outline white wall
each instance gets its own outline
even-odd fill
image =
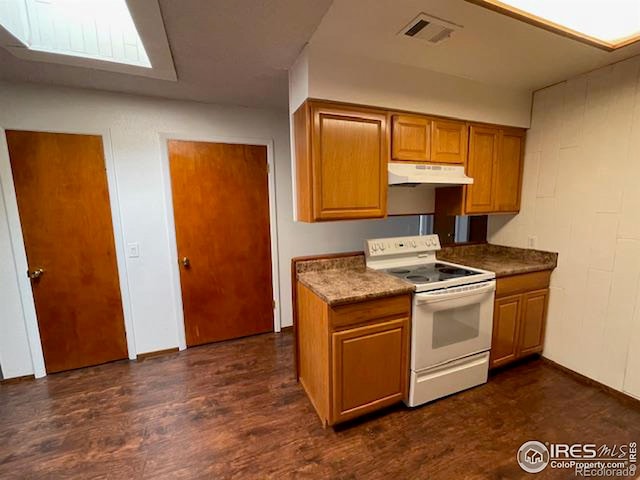
[[[5,208],[2,195],[0,195],[0,364],[4,378],[26,375],[33,372],[27,335],[23,317],[23,312],[18,285],[17,273],[13,257]]]
[[[296,60],[289,70],[288,76],[289,90],[289,107],[290,113],[293,113],[306,99],[310,97],[309,92],[309,48],[307,45],[300,53]]]
[[[411,234],[417,233],[417,218],[410,217],[385,220],[303,224],[293,222],[288,114],[282,112],[164,100],[91,91],[0,82],[0,127],[7,129],[27,129],[65,132],[110,131],[125,242],[139,242],[141,258],[126,258],[137,354],[178,346],[178,325],[175,316],[176,303],[170,273],[172,262],[169,246],[169,236],[162,181],[160,132],[168,132],[194,137],[232,137],[272,139],[274,143],[279,254],[278,264],[281,290],[280,304],[283,327],[291,324],[290,260],[291,256],[362,249],[362,240],[369,237]],[[6,378],[33,373],[23,318],[24,314],[18,290],[14,256],[11,247],[4,203],[0,204],[0,363]]]
[[[518,216],[492,216],[489,223],[489,240],[494,243],[525,247],[529,236],[537,237],[537,248],[559,252],[559,264],[552,277],[545,356],[569,368],[614,388],[640,397],[640,187],[640,100],[639,87],[640,59],[636,58],[574,78],[536,93],[534,97],[531,126],[526,145],[522,208]]]
[[[359,57],[345,55],[340,52],[326,51],[312,44],[305,48],[292,68],[290,74],[290,109],[293,113],[306,97],[317,98],[446,116],[461,119],[523,127],[528,127],[530,120],[531,92],[527,90],[518,90],[489,85],[472,80],[418,68]]]

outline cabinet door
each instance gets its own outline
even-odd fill
[[[349,419],[397,402],[406,399],[408,371],[408,318],[387,321],[357,328],[332,333],[332,407],[331,424]]]
[[[467,174],[474,179],[474,183],[466,187],[466,200],[465,209],[468,214],[492,212],[494,205],[494,197],[495,169],[498,153],[500,130],[492,127],[472,126],[470,130],[469,155],[467,169]]]
[[[389,156],[387,133],[387,113],[372,110],[313,104],[312,110],[313,126],[312,134],[313,206],[315,220],[329,220],[384,217],[386,213],[386,198],[388,178],[387,167]]]
[[[546,316],[549,290],[547,289],[527,293],[523,295],[523,301],[519,340],[519,356],[523,356],[542,351],[544,343],[544,338],[546,322]]]
[[[523,158],[525,134],[523,130],[517,129],[503,129],[501,134],[500,143],[500,149],[496,165],[495,172],[494,211],[504,213],[518,212],[520,209],[520,204],[522,177]]]
[[[510,297],[499,298],[495,300],[494,308],[493,331],[490,361],[490,367],[497,367],[509,363],[517,358],[518,350],[519,327],[523,295],[508,296]]]
[[[437,163],[465,164],[467,152],[467,125],[463,122],[433,119],[432,125],[431,161]]]
[[[428,117],[404,115],[394,115],[392,123],[392,159],[398,161],[409,161],[418,162],[430,160],[431,146],[431,121]]]

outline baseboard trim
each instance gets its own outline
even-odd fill
[[[32,375],[27,375],[23,376],[0,380],[0,384],[12,384],[24,382],[24,381],[35,380],[35,375],[31,374]]]
[[[533,353],[528,355],[498,366],[489,367],[489,374],[492,375],[500,374],[502,372],[537,360],[543,357],[539,353]]]
[[[578,381],[584,384],[597,388],[627,404],[637,409],[640,409],[640,400],[624,392],[615,389],[566,367],[555,362],[545,357],[540,357],[544,363],[573,377]]]
[[[167,349],[166,349],[138,354],[136,360],[138,361],[156,357],[165,355],[178,352],[179,351],[179,347],[175,347]]]

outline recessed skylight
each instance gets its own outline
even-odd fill
[[[610,50],[622,47],[640,39],[640,1],[635,0],[480,0],[467,0],[472,2],[570,37]]]
[[[32,51],[90,59],[147,68],[152,66],[125,0],[0,0],[0,24],[25,47]]]

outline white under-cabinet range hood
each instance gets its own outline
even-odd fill
[[[473,179],[465,175],[464,166],[437,165],[431,164],[403,163],[388,163],[388,181],[389,185],[416,185],[421,184],[452,185],[464,185],[473,183]]]

